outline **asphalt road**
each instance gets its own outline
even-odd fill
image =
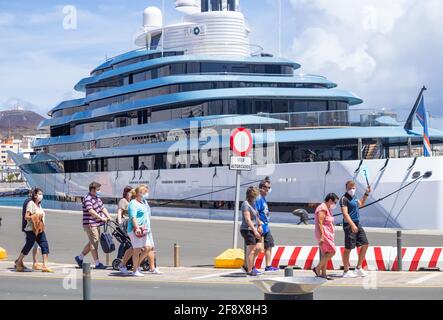
[[[214,257],[232,245],[232,223],[176,219],[153,218],[152,225],[158,253],[158,266],[163,267],[171,266],[173,262],[173,245],[177,242],[181,247],[181,266],[191,267],[196,266],[212,266]],[[186,299],[198,300],[203,299],[221,300],[232,299],[263,300],[263,294],[250,283],[215,283],[162,281],[154,279],[145,282],[131,281],[110,278],[93,279],[93,299],[171,299],[175,300]],[[0,299],[82,299],[82,292],[80,280],[78,280],[77,289],[67,290],[63,288],[63,278],[49,276],[44,278],[31,275],[26,277],[9,273],[0,277]],[[47,224],[46,228],[51,250],[50,261],[64,264],[74,264],[73,258],[81,251],[87,240],[81,225],[81,214],[48,211],[46,220]],[[389,299],[443,299],[443,286],[391,287],[382,286],[372,290],[367,290],[360,286],[333,285],[319,288],[314,298],[331,300],[358,299],[384,300]],[[8,260],[12,261],[18,254],[24,243],[24,235],[20,230],[21,214],[20,209],[8,208],[0,208],[0,215],[3,219],[3,224],[0,230],[0,246],[6,249],[9,255]],[[275,225],[272,230],[278,245],[315,245],[312,227],[302,227],[291,225]],[[404,246],[443,246],[443,235],[409,234],[404,235],[403,242]],[[374,245],[396,245],[396,231],[368,230],[369,241]],[[337,227],[337,245],[343,245],[343,232]]]
[[[92,298],[104,300],[185,300],[189,299],[196,300],[263,300],[263,294],[252,285],[196,284],[183,283],[143,282],[103,280],[94,280],[92,286]],[[0,283],[0,300],[18,299],[23,300],[29,299],[46,300],[61,300],[82,299],[82,289],[81,282],[77,280],[77,288],[68,290],[63,289],[63,280],[59,279],[10,277],[2,277]],[[356,287],[322,287],[315,292],[315,300],[443,300],[443,288],[380,288],[373,290],[367,290]]]

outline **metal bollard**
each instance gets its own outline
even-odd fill
[[[255,280],[251,281],[264,293],[264,300],[314,300],[314,291],[319,287],[327,282],[327,280],[322,278],[316,278],[309,276],[303,277],[283,277]]]
[[[174,267],[180,267],[180,247],[179,245],[175,243],[174,246]]]
[[[401,231],[397,231],[397,261],[398,271],[402,271],[402,231],[400,230]]]
[[[285,270],[285,277],[293,277],[293,268],[291,267],[286,267]]]
[[[83,263],[83,300],[91,300],[91,268],[90,263]]]

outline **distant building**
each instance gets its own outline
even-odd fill
[[[19,140],[12,138],[7,138],[0,140],[0,170],[4,170],[7,168],[5,167],[10,167],[15,166],[15,164],[13,160],[8,157],[7,151],[18,152],[19,152],[21,143],[21,140]]]
[[[34,152],[33,148],[32,146],[36,139],[45,138],[49,137],[49,135],[47,134],[41,134],[37,135],[24,135],[22,138],[20,146],[20,150],[19,152],[23,154],[26,158],[30,158],[30,153]]]
[[[32,145],[35,140],[39,138],[44,138],[48,135],[26,135],[19,139],[15,139],[14,137],[0,138],[0,181],[6,181],[11,174],[13,174],[17,177],[15,178],[20,180],[22,175],[19,169],[15,163],[8,155],[7,151],[11,151],[15,153],[22,153],[25,157],[30,158],[30,155],[33,151]]]

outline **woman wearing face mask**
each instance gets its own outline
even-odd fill
[[[43,191],[39,188],[34,188],[31,197],[32,201],[29,202],[26,208],[25,218],[27,222],[26,226],[24,230],[26,234],[26,242],[18,258],[15,262],[16,270],[18,272],[29,271],[24,265],[23,260],[28,254],[36,242],[37,242],[41,249],[43,258],[42,272],[53,272],[48,266],[48,261],[49,247],[45,232],[45,213],[41,205],[43,198]]]
[[[246,196],[246,201],[244,201],[241,207],[242,217],[242,222],[240,228],[240,233],[244,239],[247,253],[246,256],[247,261],[245,261],[246,265],[244,268],[248,275],[253,276],[257,276],[261,274],[253,265],[255,260],[261,249],[261,239],[263,230],[259,215],[254,205],[260,194],[259,188],[251,186],[247,189]]]
[[[149,269],[148,273],[153,274],[163,274],[155,266],[155,258],[153,236],[152,238],[150,219],[151,211],[149,205],[146,203],[149,196],[149,188],[145,185],[141,185],[131,191],[133,199],[129,204],[128,209],[129,222],[127,231],[130,238],[133,249],[133,276],[140,277],[144,275],[141,272],[140,265],[147,257],[149,260]]]
[[[337,195],[333,193],[326,195],[325,201],[316,208],[315,215],[315,235],[319,245],[321,254],[321,258],[317,266],[313,270],[317,277],[321,277],[331,281],[333,278],[328,277],[326,272],[328,263],[335,254],[336,250],[334,239],[335,228],[334,227],[334,218],[332,212],[336,207],[336,204],[339,199]]]

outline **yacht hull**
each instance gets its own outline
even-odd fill
[[[393,227],[405,229],[443,229],[443,208],[440,204],[440,200],[443,196],[443,173],[440,169],[443,164],[443,157],[419,158],[414,162],[413,158],[390,159],[386,166],[386,159],[361,161],[345,161],[281,164],[265,167],[254,167],[251,172],[242,171],[242,199],[247,187],[252,184],[256,184],[266,176],[270,176],[272,183],[272,192],[268,197],[268,202],[289,204],[294,209],[303,204],[313,204],[321,202],[326,193],[334,192],[342,196],[346,180],[353,180],[357,182],[357,195],[362,196],[367,187],[366,178],[360,169],[365,168],[373,191],[368,201],[368,204],[386,196],[413,181],[415,175],[421,175],[429,171],[433,172],[431,177],[420,179],[393,195],[360,211],[363,225],[375,227]],[[57,199],[72,199],[77,196],[77,202],[67,201],[45,200],[45,206],[57,209],[80,209],[79,198],[87,193],[88,184],[93,180],[102,183],[102,196],[108,198],[119,198],[125,185],[149,184],[151,198],[160,200],[227,201],[235,201],[235,172],[226,167],[211,168],[196,168],[123,172],[119,171],[55,174],[39,174],[25,173],[28,183],[32,186],[42,187],[47,195],[57,196]],[[154,214],[178,216],[185,214],[195,217],[220,218],[231,219],[233,210],[193,209],[168,208],[163,207],[154,209]],[[278,213],[273,221],[290,222],[298,221],[289,213]],[[342,217],[337,217],[335,222],[341,222]]]

